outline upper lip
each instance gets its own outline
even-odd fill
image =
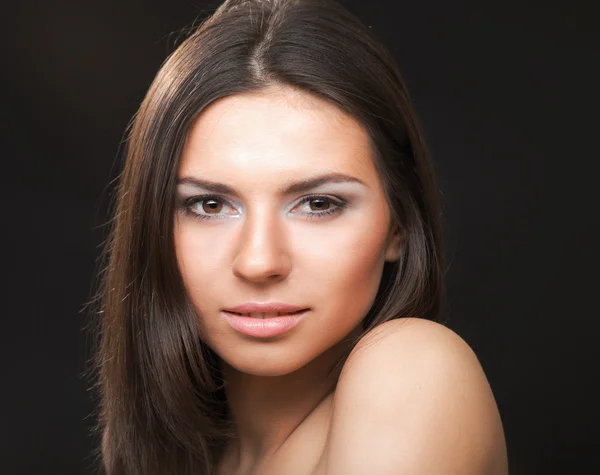
[[[224,309],[226,311],[238,313],[291,313],[305,309],[305,307],[301,307],[281,302],[248,302],[237,306]]]

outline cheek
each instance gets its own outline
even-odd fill
[[[323,317],[328,320],[330,327],[344,327],[340,332],[351,328],[364,318],[375,298],[381,279],[385,258],[385,246],[386,230],[381,225],[365,226],[365,222],[355,226],[346,226],[330,236],[321,235],[321,246],[315,246],[305,250],[305,259],[301,259],[303,268],[301,274],[307,276],[309,284],[315,298],[315,304],[322,303]]]
[[[341,292],[350,300],[354,300],[355,292],[361,294],[375,292],[378,286],[383,264],[383,237],[376,233],[366,233],[362,231],[358,233],[349,233],[341,239],[337,240],[336,252],[332,252],[327,259],[327,265],[323,261],[324,277],[328,286]]]
[[[216,284],[215,277],[220,275],[224,266],[220,261],[219,253],[213,239],[205,234],[201,233],[191,225],[184,223],[175,226],[174,238],[177,261],[187,292],[197,308],[199,303],[210,303],[210,296],[215,294],[211,286]]]

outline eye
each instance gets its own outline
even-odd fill
[[[304,209],[308,208],[308,210],[298,213],[310,219],[317,219],[326,216],[340,213],[347,204],[347,202],[329,197],[325,196],[319,196],[318,195],[305,197],[297,206],[308,204]]]
[[[219,197],[210,195],[202,195],[200,196],[196,196],[187,200],[183,206],[183,210],[189,215],[195,218],[203,220],[220,219],[223,215],[223,208],[231,207],[227,202]],[[228,215],[232,213],[224,213]]]

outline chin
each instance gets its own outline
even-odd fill
[[[280,365],[272,365],[271,367],[259,366],[246,366],[242,368],[235,368],[239,371],[249,375],[267,377],[273,377],[284,376],[292,373],[298,369],[298,367],[293,368],[289,367],[285,367]]]
[[[217,348],[215,351],[221,359],[224,364],[235,370],[249,375],[270,377],[277,376],[283,376],[295,372],[314,360],[316,355],[309,354],[306,349],[294,351],[290,346],[277,348],[273,347],[269,348],[265,347],[265,343],[261,342],[259,346],[253,348],[238,344],[227,348],[223,351]],[[231,349],[237,350],[233,353]]]
[[[307,364],[309,362],[307,361],[298,362],[289,360],[284,362],[278,361],[274,361],[266,362],[262,360],[260,361],[255,361],[245,358],[243,362],[237,362],[222,360],[232,368],[238,371],[248,375],[269,377],[282,376],[293,373]]]

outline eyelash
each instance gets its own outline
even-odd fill
[[[311,195],[302,199],[296,206],[298,206],[313,200],[323,200],[335,205],[335,208],[319,212],[309,213],[298,213],[310,219],[320,219],[327,216],[340,213],[348,204],[346,201],[340,199],[336,200],[327,196],[317,195]],[[197,203],[210,200],[226,203],[228,204],[226,200],[221,199],[219,196],[206,194],[207,195],[199,195],[185,200],[180,209],[187,215],[202,221],[220,219],[217,215],[212,216],[199,214],[191,211],[191,207]]]

